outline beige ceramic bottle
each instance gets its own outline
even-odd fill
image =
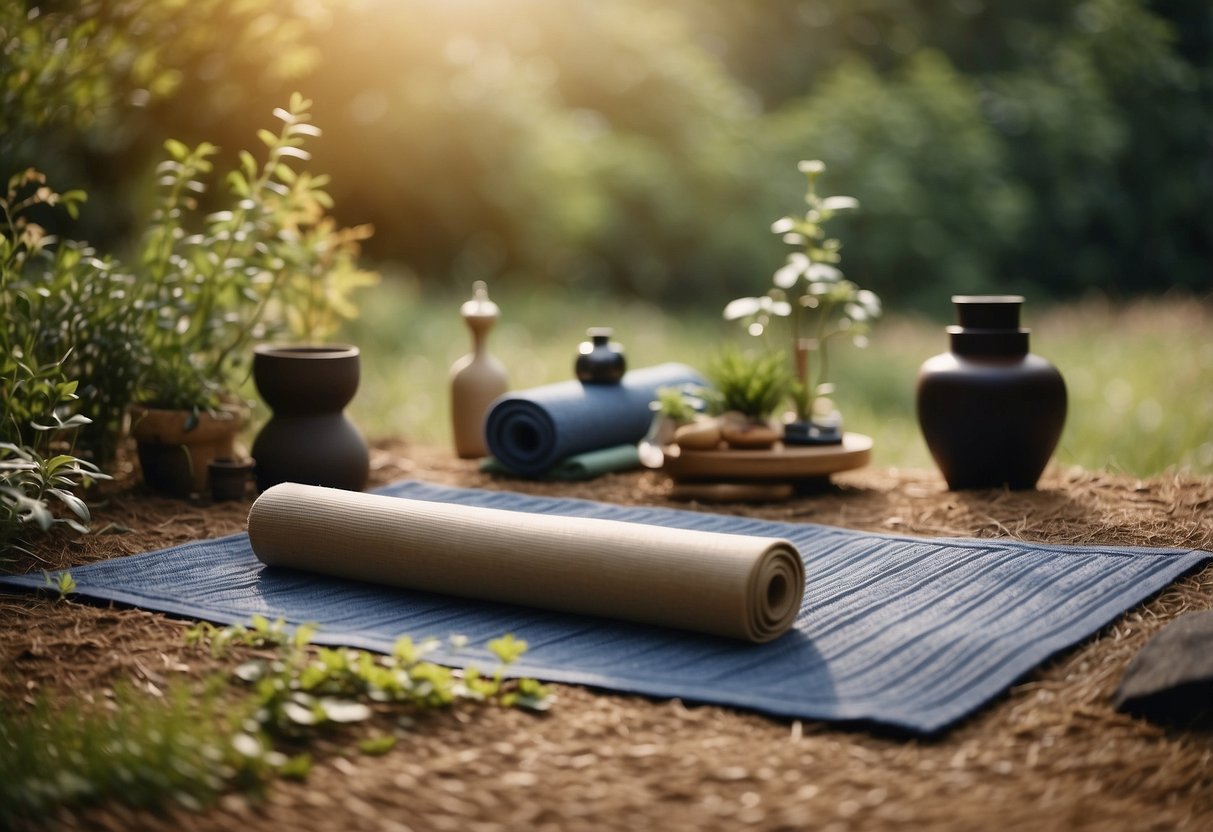
[[[477,280],[473,286],[473,298],[462,305],[461,314],[472,334],[473,351],[455,362],[450,369],[451,387],[451,415],[456,453],[461,459],[479,458],[488,455],[484,435],[484,425],[489,406],[496,398],[508,391],[508,380],[505,367],[486,350],[487,334],[497,320],[499,309],[489,298],[486,283]]]

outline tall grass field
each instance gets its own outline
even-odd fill
[[[1171,470],[1213,475],[1213,304],[1188,298],[1167,298],[1114,305],[1100,298],[1047,308],[1027,300],[1023,323],[1032,330],[1031,349],[1056,364],[1065,378],[1069,395],[1069,414],[1055,459],[1061,464],[1147,476]],[[350,325],[345,335],[363,350],[363,380],[348,414],[370,438],[399,437],[419,445],[451,446],[448,367],[471,346],[458,307],[466,297],[436,293],[405,280],[390,279],[361,296],[362,316]],[[489,286],[502,314],[489,339],[490,351],[507,366],[512,390],[571,378],[577,346],[589,326],[612,326],[632,368],[674,360],[701,368],[724,342],[758,345],[736,325],[705,311],[687,312],[618,299],[569,297],[555,291],[525,293]],[[914,387],[918,367],[926,358],[947,349],[948,299],[943,298],[937,321],[891,314],[877,323],[866,350],[841,342],[831,351],[835,395],[847,428],[874,437],[873,465],[922,469],[933,466],[914,415]]]

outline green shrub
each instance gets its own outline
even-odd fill
[[[31,526],[44,531],[61,524],[85,531],[90,511],[74,491],[104,477],[94,465],[73,455],[73,442],[76,431],[90,420],[74,411],[78,385],[64,370],[70,353],[63,352],[61,333],[56,330],[57,321],[45,317],[47,299],[65,271],[93,268],[72,257],[64,257],[53,250],[53,238],[28,217],[32,211],[62,205],[73,214],[84,195],[76,193],[57,194],[46,185],[45,178],[33,170],[12,177],[0,202],[0,318],[5,324],[0,330],[0,548],[20,548]]]
[[[262,128],[257,134],[266,149],[260,162],[249,151],[241,151],[239,167],[224,176],[232,201],[231,208],[202,214],[198,194],[205,192],[218,148],[205,142],[192,149],[173,139],[164,144],[170,156],[159,165],[161,198],[143,239],[137,270],[136,291],[145,315],[144,345],[149,365],[138,386],[138,398],[154,406],[172,409],[213,408],[240,386],[250,372],[252,343],[291,334],[310,339],[330,335],[339,319],[357,314],[350,298],[351,291],[374,282],[378,276],[356,268],[359,241],[370,235],[369,227],[338,229],[327,213],[333,202],[324,189],[328,178],[294,170],[292,161],[312,158],[304,146],[307,138],[320,135],[308,112],[311,102],[295,93],[288,108],[273,111],[282,124],[278,134]]]

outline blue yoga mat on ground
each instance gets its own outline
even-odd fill
[[[586,384],[573,380],[507,394],[495,400],[486,417],[485,428],[486,443],[491,454],[509,471],[525,477],[540,477],[565,458],[578,454],[625,444],[635,444],[645,436],[652,420],[650,405],[660,387],[704,383],[702,377],[691,368],[678,363],[668,363],[627,372],[619,384]]]
[[[1002,540],[922,539],[871,534],[818,525],[775,522],[724,515],[452,488],[406,480],[380,491],[404,497],[528,512],[602,518],[681,528],[787,538],[799,547],[806,565],[806,594],[794,630],[761,646],[663,628],[376,586],[261,565],[243,534],[72,568],[80,595],[224,623],[247,622],[253,613],[321,627],[315,641],[387,652],[396,638],[465,634],[471,646],[457,654],[437,653],[435,660],[454,666],[495,664],[483,645],[492,638],[511,631],[531,644],[515,672],[547,680],[585,684],[620,691],[747,708],[786,717],[832,720],[869,720],[921,733],[935,732],[973,712],[1053,653],[1074,644],[1213,555],[1199,550],[1053,546]],[[35,588],[45,583],[42,575],[0,578],[0,585]]]

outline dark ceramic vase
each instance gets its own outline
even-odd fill
[[[953,296],[959,324],[948,328],[952,350],[926,360],[919,372],[916,395],[918,420],[930,451],[952,490],[1008,486],[1012,489],[1033,489],[1057,443],[1065,421],[1067,402],[1065,383],[1057,369],[1044,359],[1028,352],[1029,331],[1018,326],[1022,296]]]
[[[586,331],[591,340],[580,344],[575,366],[576,377],[584,383],[599,384],[616,384],[620,382],[626,370],[626,361],[621,347],[616,343],[609,341],[613,332],[610,328],[592,328]]]
[[[262,491],[281,482],[293,482],[358,491],[366,486],[369,470],[369,453],[365,440],[342,412],[357,390],[360,377],[360,358],[358,348],[350,346],[287,346],[259,345],[254,348],[253,376],[258,391],[274,414],[258,435],[252,449],[258,490]]]

